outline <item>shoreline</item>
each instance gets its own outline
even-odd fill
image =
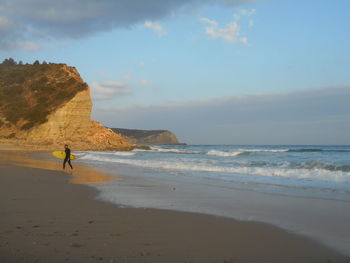
[[[208,215],[157,209],[127,208],[96,200],[97,190],[90,187],[68,183],[73,177],[59,171],[5,165],[0,161],[1,207],[5,208],[1,215],[0,256],[10,262],[64,262],[94,262],[98,261],[107,262],[226,262],[276,262],[345,262],[349,262],[349,258],[308,238],[290,233],[275,226],[262,223],[240,221]]]
[[[117,152],[81,152],[79,161],[100,168],[109,173],[124,174],[123,180],[94,185],[100,192],[98,197],[102,200],[131,207],[141,207],[200,213],[246,221],[252,221],[268,223],[294,233],[309,237],[350,257],[350,197],[348,166],[349,148],[319,147],[313,146],[309,148],[303,147],[287,148],[283,146],[262,148],[255,146],[246,148],[226,146],[215,147],[207,146],[190,146],[182,148],[167,146],[154,149],[148,153],[136,151],[128,155]]]

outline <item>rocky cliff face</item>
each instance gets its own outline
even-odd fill
[[[73,150],[129,150],[134,147],[125,136],[116,133],[90,118],[92,107],[89,88],[87,86],[83,89],[77,89],[75,93],[67,100],[61,98],[61,104],[57,105],[54,109],[44,109],[48,114],[41,120],[30,128],[23,128],[30,120],[23,114],[17,118],[17,121],[9,121],[4,113],[5,107],[0,110],[0,118],[1,122],[0,133],[2,140],[34,149],[58,149],[62,148],[64,144],[69,144]],[[69,85],[73,86],[84,83],[75,68],[66,66],[62,64],[53,71],[55,75],[59,74],[61,77],[60,82],[65,81],[62,77],[70,80],[64,90],[70,91]],[[36,105],[34,101],[36,92],[34,88],[34,96],[27,89],[31,80],[29,78],[23,82],[22,96],[28,101]],[[57,88],[53,84],[52,72],[48,73],[42,72],[43,77],[51,80],[46,83],[43,92],[47,89],[53,89]],[[53,101],[44,105],[55,105],[54,96]],[[45,96],[51,100],[49,95]],[[30,105],[29,102],[24,105]],[[11,115],[7,115],[10,119]]]
[[[89,90],[87,89],[76,94],[76,96],[56,111],[48,116],[48,121],[41,125],[35,127],[22,136],[25,140],[26,144],[51,145],[61,146],[66,143],[70,145],[73,149],[88,150],[127,150],[132,148],[127,138],[119,134],[114,133],[113,131],[105,127],[96,121],[92,121],[90,118],[92,107],[92,103]]]
[[[176,135],[169,131],[165,130],[142,130],[130,129],[112,128],[112,130],[125,136],[128,137],[130,142],[136,144],[150,144],[163,145],[180,144],[176,136]]]

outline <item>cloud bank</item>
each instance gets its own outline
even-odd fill
[[[333,87],[298,91],[289,93],[277,94],[253,95],[192,102],[180,104],[151,106],[137,106],[126,108],[104,109],[94,109],[94,118],[111,127],[151,129],[168,129],[174,131],[182,141],[195,144],[350,144],[350,108],[348,102],[350,95],[350,87]]]
[[[112,99],[118,96],[131,94],[131,90],[127,87],[128,83],[124,82],[114,81],[106,81],[104,82],[93,82],[88,86],[90,86],[91,94],[94,100],[107,100]]]
[[[155,21],[163,18],[184,7],[188,6],[218,3],[223,5],[234,6],[254,2],[256,2],[252,0],[149,0],[62,0],[58,1],[46,0],[0,0],[0,49],[20,48],[23,43],[37,39],[45,39],[50,40],[58,38],[79,38],[86,37],[99,32],[111,30],[115,28],[128,28],[146,21]]]

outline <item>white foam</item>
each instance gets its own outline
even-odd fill
[[[137,152],[131,151],[105,151],[101,152],[95,151],[89,151],[88,154],[92,155],[101,156],[134,156],[138,153]],[[76,155],[80,157],[83,157],[87,155],[87,153],[88,152],[77,152]]]
[[[113,152],[113,155],[118,156],[132,156],[136,155],[136,152]]]
[[[215,150],[211,150],[206,154],[208,155],[224,157],[232,157],[237,156],[243,153],[242,151],[227,152]]]
[[[338,171],[331,171],[319,168],[309,169],[299,169],[287,168],[283,166],[277,168],[273,167],[226,167],[214,165],[202,164],[187,160],[183,161],[178,159],[175,161],[170,159],[156,160],[146,160],[122,159],[93,154],[87,154],[79,159],[93,160],[104,162],[112,162],[132,165],[157,169],[178,170],[209,172],[232,174],[242,174],[259,176],[270,177],[275,177],[310,180],[313,181],[318,181],[350,183],[350,172]],[[215,175],[215,178],[220,178],[219,176]]]
[[[270,152],[274,153],[283,152],[287,152],[290,150],[286,149],[239,149],[235,151],[227,151],[211,150],[207,152],[207,155],[209,155],[223,157],[233,157],[241,155],[245,153],[249,153],[266,152]]]
[[[195,151],[190,151],[186,149],[170,148],[171,149],[167,148],[155,147],[151,147],[151,151],[156,152],[169,153],[173,153],[190,154],[197,154],[201,152]]]

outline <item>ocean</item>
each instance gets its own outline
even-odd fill
[[[137,150],[129,152],[75,152],[79,157],[78,161],[97,168],[102,168],[108,173],[122,175],[122,180],[118,179],[107,182],[89,184],[99,190],[99,199],[124,206],[166,209],[201,213],[234,218],[240,220],[249,220],[275,224],[289,231],[310,236],[345,253],[350,255],[350,146],[291,146],[287,145],[271,146],[214,145],[174,145],[169,146],[151,146],[151,151]]]

